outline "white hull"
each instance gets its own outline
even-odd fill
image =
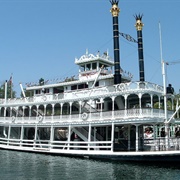
[[[102,159],[106,160],[123,161],[131,161],[154,162],[180,162],[180,151],[174,151],[154,152],[150,151],[144,152],[114,152],[100,151],[96,151],[96,150],[92,152],[72,150],[59,150],[44,148],[29,148],[9,146],[5,146],[1,145],[0,148],[0,149],[4,149],[9,150],[26,152],[33,153],[39,153],[48,155],[56,155],[72,157],[77,157],[91,159]]]

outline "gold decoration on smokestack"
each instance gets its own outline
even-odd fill
[[[112,0],[110,1],[112,5],[112,7],[110,11],[111,12],[113,17],[117,17],[119,14],[120,10],[118,6],[118,2],[120,1],[117,0]]]
[[[135,17],[136,21],[135,28],[136,26],[137,31],[141,31],[144,25],[142,22],[142,19],[143,15],[139,15],[141,14],[133,16]]]

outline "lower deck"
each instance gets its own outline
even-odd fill
[[[136,125],[128,124],[124,125],[112,122],[113,123],[100,125],[101,124],[91,124],[83,125],[79,126],[70,124],[65,126],[61,125],[43,125],[35,124],[27,125],[19,124],[0,125],[0,148],[16,150],[29,151],[36,152],[72,154],[80,154],[84,153],[85,156],[89,154],[103,154],[103,151],[106,155],[110,154],[123,153],[135,153],[139,152],[140,154],[149,152],[153,153],[156,152],[164,153],[170,151],[175,151],[180,153],[180,140],[179,136],[175,136],[175,133],[173,127],[170,127],[169,137],[165,137],[165,135],[163,132],[163,126],[157,125],[151,126],[151,127],[146,124],[134,124]],[[151,130],[151,135],[147,134],[147,129]]]

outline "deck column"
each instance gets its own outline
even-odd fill
[[[29,119],[30,121],[30,117],[32,116],[32,106],[29,106]]]
[[[139,149],[139,136],[138,129],[139,125],[135,125],[136,127],[136,151],[140,150]]]
[[[61,109],[60,115],[60,119],[62,119],[63,106],[63,103],[60,104],[61,108],[60,111]]]
[[[68,151],[70,149],[70,145],[71,137],[71,125],[69,125],[68,130]]]
[[[101,98],[100,101],[100,109],[101,107],[100,112],[100,119],[102,119],[102,115],[103,107],[103,98]]]
[[[8,135],[8,141],[7,145],[9,145],[9,141],[11,132],[11,126],[9,124]]]
[[[91,139],[91,124],[89,124],[89,128],[88,137],[88,151],[90,151],[90,149],[91,143],[90,145]]]
[[[127,97],[128,97],[125,93],[124,97],[125,101],[125,109],[124,116],[127,117]]]
[[[82,107],[82,101],[79,101],[79,121],[81,119]]]
[[[131,143],[130,138],[130,131],[131,127],[132,126],[128,125],[128,148],[129,152],[131,147],[130,146]]]
[[[21,147],[23,143],[23,139],[24,129],[22,124],[21,129],[20,141],[20,145]]]
[[[50,144],[49,148],[51,149],[52,147],[51,146],[54,139],[54,129],[53,125],[51,125],[51,129],[50,140]]]
[[[72,110],[72,102],[70,102],[69,105],[70,105],[69,110],[70,118],[71,120]]]
[[[44,117],[44,121],[46,119],[47,107],[46,109],[47,105],[45,103],[44,108],[44,113],[43,111],[44,115],[43,119]]]
[[[169,150],[169,124],[165,123],[165,144],[166,150]]]
[[[112,122],[112,126],[111,130],[112,128],[111,135],[111,152],[113,152],[114,142],[114,122]]]
[[[54,108],[55,104],[52,104],[52,112],[51,117],[52,115],[52,121],[54,118]]]
[[[113,95],[112,100],[112,119],[114,119],[114,107],[115,97]]]
[[[12,107],[10,107],[10,117],[12,117]]]
[[[37,124],[35,127],[35,133],[34,140],[34,144],[33,145],[35,149],[36,146],[37,134]]]

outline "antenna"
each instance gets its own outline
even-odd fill
[[[162,52],[162,39],[161,26],[160,21],[159,23],[159,29],[160,43],[160,51],[161,63],[163,61]]]
[[[161,29],[161,25],[159,21],[159,28],[160,42],[160,52],[162,67],[162,73],[163,79],[164,93],[164,104],[165,118],[165,122],[169,121],[167,119],[167,97],[166,94],[167,96],[166,91],[166,87],[167,83],[166,85],[166,80],[165,65],[165,61],[163,60],[162,53],[162,38]]]
[[[165,139],[165,144],[167,151],[169,148],[169,140],[168,142],[169,134],[169,123],[171,120],[170,121],[168,120],[167,107],[167,99],[166,84],[166,78],[165,65],[165,61],[163,60],[162,53],[162,41],[161,30],[161,26],[159,21],[159,27],[160,43],[160,53],[161,57],[162,69],[163,82],[164,90],[164,114],[165,118],[164,116],[165,120],[164,122],[165,124],[165,130],[166,134]]]

